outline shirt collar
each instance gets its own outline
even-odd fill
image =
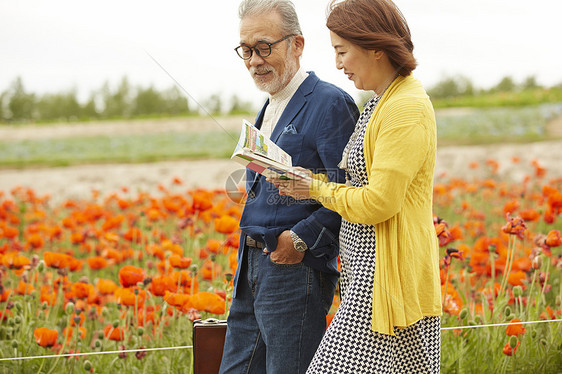
[[[295,74],[289,83],[280,91],[273,95],[269,95],[270,102],[278,101],[277,102],[285,100],[293,96],[300,86],[308,76],[308,72],[307,74],[301,66]]]

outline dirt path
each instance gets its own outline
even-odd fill
[[[225,188],[231,174],[240,168],[235,162],[228,160],[206,160],[163,162],[147,164],[124,164],[90,165],[44,169],[14,170],[0,170],[0,191],[9,192],[15,185],[33,187],[39,195],[49,194],[54,202],[59,202],[69,198],[89,198],[93,189],[99,190],[104,195],[126,187],[132,192],[140,190],[156,194],[159,184],[170,185],[173,178],[177,177],[184,181],[183,188],[203,187],[208,188]],[[447,147],[439,149],[436,170],[436,180],[445,175],[467,178],[477,177],[484,178],[490,174],[485,164],[486,159],[493,159],[501,163],[498,172],[501,178],[520,181],[528,174],[532,174],[534,170],[530,163],[535,158],[548,172],[547,177],[562,177],[562,141],[554,141],[519,145],[470,146],[460,147]],[[480,167],[476,169],[469,169],[468,164],[473,161],[480,162]],[[520,163],[512,163],[511,158],[515,156],[520,158]],[[235,175],[235,179],[239,180],[239,175]]]
[[[93,189],[99,190],[102,195],[117,191],[126,186],[131,192],[142,191],[157,193],[159,184],[170,185],[173,178],[180,178],[184,183],[182,188],[225,188],[227,181],[239,180],[241,172],[231,178],[232,173],[241,169],[237,163],[228,160],[199,160],[164,162],[145,164],[120,164],[88,165],[58,168],[14,170],[0,170],[0,191],[7,193],[16,186],[32,187],[40,195],[49,194],[54,204],[69,198],[89,198]],[[547,177],[562,177],[562,139],[553,141],[524,144],[499,144],[487,146],[460,146],[439,148],[436,167],[436,179],[453,176],[470,179],[474,177],[485,178],[489,176],[489,168],[484,164],[488,158],[499,162],[499,177],[508,180],[521,181],[525,176],[534,172],[531,161],[536,159],[547,171]],[[216,122],[179,119],[166,121],[158,120],[127,121],[49,126],[26,126],[22,128],[14,128],[0,127],[0,139],[28,139],[39,138],[163,132],[168,131],[205,131],[211,126],[235,130],[240,126],[240,118],[218,118]],[[481,166],[476,169],[469,168],[469,162],[478,162]],[[517,157],[521,160],[517,163],[512,162],[512,157]]]

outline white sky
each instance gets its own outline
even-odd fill
[[[225,99],[235,94],[259,107],[265,95],[257,90],[243,64],[233,50],[239,40],[237,11],[239,0],[163,0],[159,1],[105,0],[87,1],[65,0],[0,0],[0,92],[5,91],[16,76],[21,76],[27,90],[38,93],[66,91],[74,86],[82,99],[108,81],[115,86],[125,74],[131,84],[145,87],[151,84],[160,89],[171,87],[175,83],[147,54],[151,55],[199,102],[214,93],[221,93]],[[470,78],[477,87],[489,87],[498,83],[503,76],[510,75],[518,82],[534,74],[540,84],[549,85],[562,83],[562,27],[559,22],[562,11],[562,1],[558,0],[395,0],[409,22],[419,66],[414,73],[428,88],[447,76],[461,74]],[[325,23],[327,0],[294,0],[305,38],[305,50],[301,64],[308,70],[314,70],[320,78],[337,84],[356,97],[357,91],[341,72],[335,69],[334,57]]]

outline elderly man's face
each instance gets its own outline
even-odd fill
[[[271,54],[266,57],[261,57],[254,50],[251,58],[245,61],[246,66],[259,89],[273,95],[283,89],[290,81],[298,69],[299,65],[299,59],[304,45],[304,41],[303,37],[299,35],[285,40],[271,46]],[[263,41],[269,43],[275,42],[285,36],[280,28],[281,18],[277,12],[272,12],[267,14],[253,17],[247,17],[241,20],[240,27],[240,44],[253,46],[258,42]]]

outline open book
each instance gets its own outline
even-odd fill
[[[308,178],[308,175],[292,167],[292,157],[248,121],[243,120],[242,128],[239,140],[231,159],[254,171],[267,177],[274,177],[284,179],[295,179]]]

